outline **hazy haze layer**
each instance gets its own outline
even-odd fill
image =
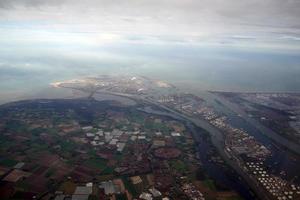
[[[191,85],[196,88],[207,90],[285,91],[300,91],[300,13],[300,0],[268,0],[264,1],[218,0],[159,0],[146,1],[110,0],[91,0],[87,1],[55,0],[44,1],[40,0],[0,0],[0,86],[1,100],[43,89],[49,82],[81,76],[94,75],[100,73],[130,73],[151,76],[171,81],[178,84]]]

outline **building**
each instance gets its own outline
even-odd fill
[[[117,142],[117,151],[122,152],[126,144],[127,143],[123,143],[119,142],[118,144]]]
[[[81,130],[85,131],[89,131],[93,129],[93,127],[91,126],[86,126],[81,128],[83,129]]]
[[[130,178],[132,182],[132,184],[136,185],[137,184],[142,183],[142,180],[140,176],[134,176]]]
[[[112,182],[114,181],[109,180],[111,181],[102,182],[99,187],[100,188],[104,189],[105,196],[106,195],[115,194],[115,193],[119,193],[121,192],[119,187]]]
[[[139,197],[140,199],[147,200],[152,200],[153,199],[151,194],[149,193],[143,192]]]
[[[77,186],[75,191],[73,195],[72,196],[72,200],[88,200],[89,196],[92,192],[92,187],[88,186]]]

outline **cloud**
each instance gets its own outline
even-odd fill
[[[288,35],[283,35],[281,38],[281,39],[288,40],[300,41],[300,37]]]
[[[0,63],[0,76],[1,80],[13,78],[28,77],[30,77],[34,75],[42,75],[42,73],[40,70],[36,70],[32,68],[31,68],[30,64],[23,64],[23,66],[17,65],[13,65],[9,63],[3,64],[5,63]]]
[[[300,37],[300,0],[267,0],[263,1],[259,0],[246,1],[242,0],[155,0],[148,1],[140,0],[88,0],[84,1],[64,0],[0,0],[0,31],[7,34],[19,35],[18,38],[28,31],[36,32],[37,40],[43,37],[51,42],[53,38],[58,40],[71,41],[70,38],[74,38],[79,43],[100,43],[127,41],[144,43],[149,42],[188,43],[211,44],[245,44],[250,40],[259,46],[267,46],[272,43],[271,47],[294,45],[281,43],[285,42],[279,38],[285,37],[285,41],[294,40]],[[113,37],[106,39],[104,35]]]
[[[13,9],[20,6],[29,7],[50,6],[56,6],[60,5],[64,3],[64,0],[46,0],[48,1],[42,0],[1,0],[0,3],[0,8],[9,9]]]

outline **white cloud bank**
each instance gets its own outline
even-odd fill
[[[282,49],[299,49],[300,27],[300,0],[253,0],[249,1],[243,0],[145,0],[87,0],[83,1],[73,0],[0,0],[0,32],[2,42],[8,41],[24,43],[28,42],[69,43],[75,43],[91,45],[115,42],[154,43],[183,43],[205,45],[226,45],[259,48]]]

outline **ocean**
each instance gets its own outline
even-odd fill
[[[39,93],[49,87],[49,83],[74,78],[78,78],[88,76],[96,76],[101,74],[124,75],[141,75],[156,79],[168,81],[185,90],[197,91],[210,90],[226,91],[293,92],[300,92],[300,53],[296,52],[267,51],[259,50],[252,50],[232,48],[223,48],[179,45],[168,46],[160,45],[142,45],[130,46],[124,44],[115,46],[107,46],[100,49],[90,49],[78,48],[72,51],[68,47],[62,48],[58,51],[54,49],[44,49],[28,51],[19,51],[1,54],[0,59],[0,103],[26,98]]]

